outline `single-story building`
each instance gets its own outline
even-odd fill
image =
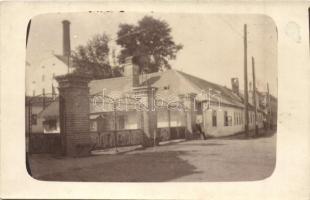
[[[229,135],[244,131],[244,111],[243,96],[238,93],[239,88],[234,85],[232,89],[213,83],[207,81],[180,71],[171,69],[163,72],[158,72],[139,76],[139,87],[148,85],[157,89],[154,95],[154,99],[157,115],[157,128],[170,128],[177,127],[184,128],[190,119],[193,124],[193,129],[190,131],[194,131],[196,122],[201,124],[202,130],[207,134],[215,137]],[[139,111],[136,106],[142,102],[135,100],[132,86],[133,76],[126,75],[122,77],[98,80],[94,80],[89,83],[90,93],[90,130],[93,132],[102,132],[116,130],[136,130],[141,128],[143,121],[140,117]],[[58,101],[56,101],[39,114],[44,120],[44,133],[52,133],[59,132],[58,107]],[[254,129],[254,108],[250,102],[249,107],[249,128]],[[263,127],[264,112],[257,107],[257,126]],[[237,79],[234,79],[231,83],[235,83]],[[190,102],[187,97],[192,97]]]

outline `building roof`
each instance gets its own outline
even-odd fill
[[[38,117],[41,117],[47,119],[53,118],[57,118],[59,115],[59,101],[58,99],[48,105],[47,107],[38,114]]]
[[[211,95],[216,94],[220,94],[222,103],[234,106],[243,107],[242,98],[232,92],[232,90],[214,83],[209,82],[200,78],[193,76],[183,72],[171,69],[163,72],[158,72],[150,74],[144,75],[140,75],[140,85],[148,85],[158,88],[157,92],[157,96],[164,98],[164,100],[174,99],[180,97],[178,96],[191,93],[198,94],[202,94],[203,91],[207,93],[211,88]],[[91,95],[98,94],[102,94],[104,88],[104,94],[108,96],[119,96],[123,95],[132,91],[132,77],[117,77],[119,78],[104,79],[91,81],[89,85]],[[211,101],[218,101],[217,97],[213,95]]]
[[[26,96],[26,105],[37,106],[43,106],[45,103],[45,106],[49,105],[53,100],[53,97],[48,96],[42,97],[44,96]]]
[[[165,70],[167,71],[152,73],[153,74],[141,75],[139,76],[141,86],[149,85],[157,88],[157,96],[161,98],[166,101],[173,99],[179,98],[180,95],[193,94],[198,95],[205,91],[207,95],[210,88],[211,94],[218,94],[221,100],[221,103],[230,106],[244,108],[242,95],[237,95],[230,89],[224,86],[219,85],[177,70]],[[102,95],[103,93],[107,96],[114,98],[122,97],[132,93],[132,77],[118,77],[108,79],[94,80],[89,83],[90,95]],[[59,115],[59,102],[57,99],[39,114],[40,117],[48,118],[52,118]],[[218,102],[219,98],[215,95],[210,100],[214,102]],[[254,107],[250,104],[250,108]]]

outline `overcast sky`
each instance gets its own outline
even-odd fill
[[[271,18],[263,15],[227,15],[193,14],[142,13],[135,13],[104,12],[100,13],[82,13],[60,14],[47,14],[34,17],[32,21],[27,52],[27,61],[34,66],[40,66],[40,62],[51,57],[51,53],[62,54],[62,20],[66,19],[71,21],[71,47],[73,51],[79,45],[84,45],[94,34],[106,33],[111,39],[116,38],[116,34],[120,23],[127,23],[136,24],[144,15],[150,15],[156,18],[164,20],[172,27],[172,35],[176,43],[184,46],[182,50],[178,53],[176,59],[170,62],[173,68],[194,75],[212,82],[231,87],[230,79],[233,77],[239,77],[240,89],[243,90],[243,26],[246,22],[248,26],[248,63],[249,81],[252,81],[251,57],[255,56],[257,86],[260,91],[266,91],[266,84],[269,83],[270,91],[273,95],[277,96],[277,33],[276,28]],[[113,40],[109,45],[112,48],[119,49]]]

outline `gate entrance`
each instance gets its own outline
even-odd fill
[[[43,94],[35,96],[26,96],[25,103],[25,111],[26,137],[26,149],[28,153],[55,153],[59,152],[61,139],[60,138],[60,134],[58,118],[58,99],[59,97],[55,94],[49,93],[51,94]],[[48,109],[49,116],[45,116],[44,112]]]

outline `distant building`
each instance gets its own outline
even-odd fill
[[[47,58],[42,60],[38,63],[31,64],[27,60],[26,65],[26,96],[35,96],[42,95],[43,93],[47,94],[51,94],[58,91],[56,89],[58,85],[57,81],[55,81],[54,77],[59,75],[63,75],[69,72],[70,68],[72,71],[72,61],[70,58],[71,51],[70,38],[70,22],[64,19],[63,24],[63,50],[62,55],[54,54],[50,54]]]
[[[25,104],[25,110],[26,128],[26,132],[37,133],[44,133],[44,129],[43,126],[44,122],[43,118],[39,117],[39,113],[40,113],[44,110],[49,107],[50,103],[54,101],[52,97],[44,97],[40,96],[32,97],[27,97],[26,95]]]
[[[60,55],[55,55],[51,54],[50,57],[42,61],[38,64],[31,65],[31,64],[27,65],[26,70],[26,95],[29,96],[36,96],[44,94],[42,93],[49,94],[53,93],[53,91],[57,93],[57,89],[58,85],[57,81],[55,81],[54,77],[59,75],[63,75],[67,73],[68,73],[67,60],[64,56]]]

